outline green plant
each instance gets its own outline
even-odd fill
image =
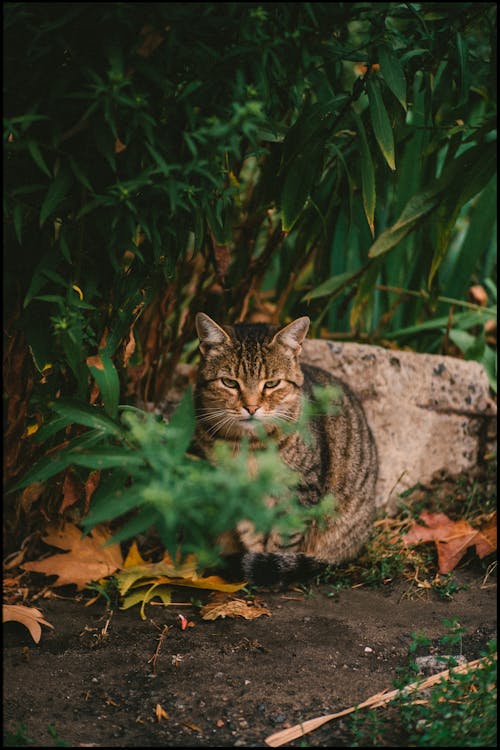
[[[494,233],[496,214],[495,90],[496,4],[471,2],[458,4],[207,3],[95,4],[6,3],[4,7],[5,44],[4,141],[5,316],[6,480],[11,487],[50,446],[44,425],[51,416],[47,404],[61,397],[102,403],[114,418],[118,403],[160,401],[180,361],[195,361],[194,313],[203,308],[217,319],[235,320],[263,310],[275,320],[308,313],[314,335],[357,339],[479,359],[496,388],[495,335],[488,326],[496,315],[496,263]],[[23,534],[54,513],[54,491],[44,494],[42,513],[23,520]],[[468,299],[471,283],[482,288],[486,296],[480,304]],[[10,540],[19,536],[17,509],[12,502]]]
[[[319,505],[311,509],[300,507],[293,491],[298,476],[282,462],[275,442],[269,439],[262,450],[253,455],[250,476],[248,446],[244,445],[237,455],[223,445],[214,464],[191,455],[188,450],[193,437],[195,425],[192,395],[188,390],[168,424],[155,416],[131,407],[120,407],[121,420],[112,420],[103,409],[82,406],[60,399],[52,404],[57,416],[45,429],[57,432],[75,421],[88,429],[68,443],[64,441],[57,452],[38,462],[22,481],[20,487],[36,481],[43,481],[69,466],[80,466],[102,472],[99,486],[93,497],[91,510],[82,522],[85,532],[102,522],[121,518],[124,522],[109,542],[125,540],[154,527],[173,560],[195,553],[200,569],[219,563],[218,539],[223,533],[232,531],[243,517],[254,523],[257,532],[267,533],[273,528],[284,534],[298,532],[312,518],[320,520],[327,498]],[[304,410],[303,423],[318,409],[319,402]],[[266,504],[265,497],[278,498],[280,503]]]
[[[427,747],[492,747],[496,746],[497,728],[496,671],[496,641],[490,641],[483,653],[485,661],[479,668],[460,674],[454,673],[450,679],[444,680],[433,687],[429,699],[421,702],[412,701],[410,697],[402,698],[398,705],[398,711],[408,738],[409,745]]]
[[[31,744],[35,741],[27,735],[27,729],[24,722],[20,722],[13,731],[5,730],[3,741],[6,747],[11,747],[26,746]]]
[[[442,670],[450,669],[449,677],[443,678],[416,699],[414,693],[404,693],[405,686],[416,681],[418,669],[414,660],[417,653],[424,654],[433,642],[423,631],[412,634],[408,650],[408,662],[398,670],[399,674],[393,684],[402,691],[389,706],[366,712],[356,712],[349,718],[349,728],[354,746],[371,745],[392,746],[396,743],[401,746],[442,747],[469,747],[496,746],[496,641],[490,641],[481,653],[482,664],[461,673],[453,671],[456,661],[448,656],[443,662]],[[443,620],[443,624],[450,631],[438,639],[440,646],[447,650],[461,646],[461,640],[464,630],[456,621]]]

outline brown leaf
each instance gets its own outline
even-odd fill
[[[73,471],[69,468],[66,472],[64,479],[62,490],[63,498],[61,505],[59,509],[59,513],[63,513],[65,509],[76,503],[79,499],[82,491],[82,483]]]
[[[133,331],[133,327],[131,327],[129,331],[128,338],[127,342],[124,348],[123,355],[123,366],[126,367],[130,359],[136,348],[136,342],[135,337]]]
[[[101,470],[95,470],[91,471],[85,483],[85,502],[84,513],[86,514],[88,510],[92,496],[98,486],[99,486],[101,474]]]
[[[100,370],[104,371],[104,365],[103,363],[100,355],[93,355],[86,358],[86,365],[95,367]]]
[[[245,619],[254,619],[263,615],[271,616],[271,612],[265,607],[244,599],[230,597],[226,594],[217,592],[206,605],[203,606],[200,611],[202,618],[206,620],[214,620],[218,618],[233,617],[242,617]]]
[[[407,546],[414,545],[430,541],[435,541],[438,555],[438,571],[443,574],[451,572],[462,558],[470,546],[475,546],[476,552],[481,559],[496,550],[496,537],[491,526],[491,521],[482,529],[476,529],[463,519],[452,521],[443,513],[430,513],[424,510],[420,515],[420,519],[425,525],[414,524],[408,533],[403,537],[403,541]]]
[[[19,501],[22,508],[25,513],[28,513],[30,511],[31,505],[39,499],[45,487],[45,482],[38,481],[29,485],[25,488],[21,494]]]
[[[114,150],[117,154],[122,152],[128,147],[119,139],[121,138],[117,137],[115,139]]]
[[[221,245],[214,243],[214,255],[216,270],[220,280],[224,283],[225,279],[231,260],[231,253],[229,245]]]
[[[169,718],[170,718],[168,714],[159,703],[157,703],[155,709],[155,713],[157,721],[159,722],[163,719],[169,720]]]
[[[139,48],[137,48],[137,54],[138,54],[145,58],[150,57],[156,48],[161,45],[164,40],[163,35],[159,32],[154,30],[151,25],[147,24],[142,29],[140,33],[145,39]]]
[[[69,552],[62,554],[55,554],[42,560],[25,563],[22,568],[29,571],[59,576],[53,585],[60,586],[71,584],[76,585],[78,590],[82,590],[88,583],[109,576],[122,566],[123,560],[119,544],[115,544],[103,547],[104,543],[110,538],[110,532],[103,527],[98,526],[91,531],[89,536],[83,536],[81,530],[71,523],[67,523],[61,528],[49,527],[42,541],[46,543]]]
[[[41,624],[53,628],[54,626],[45,620],[40,610],[32,607],[27,607],[23,605],[13,605],[3,604],[3,622],[14,621],[19,622],[25,626],[29,631],[35,643],[39,643],[41,636]]]

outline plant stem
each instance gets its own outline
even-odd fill
[[[458,305],[474,311],[483,312],[496,316],[497,310],[494,308],[483,307],[479,305],[461,300],[442,296],[438,296],[437,301],[453,305]],[[425,290],[415,291],[402,288],[383,285],[376,285],[376,289],[380,291],[385,291],[403,295],[405,294],[416,297],[421,297],[425,299],[430,299],[430,295]]]

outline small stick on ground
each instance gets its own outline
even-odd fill
[[[157,674],[156,668],[156,664],[164,639],[171,626],[165,625],[162,630],[158,638],[158,643],[154,653],[152,657],[148,661],[148,663],[152,663],[153,674]],[[149,621],[159,630],[159,626],[151,620]]]

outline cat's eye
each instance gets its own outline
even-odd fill
[[[224,377],[220,379],[222,383],[225,387],[235,389],[239,388],[239,385],[237,381],[229,378],[224,378]]]
[[[264,388],[268,389],[272,389],[277,387],[280,383],[281,382],[280,378],[275,380],[268,381],[264,384]]]

